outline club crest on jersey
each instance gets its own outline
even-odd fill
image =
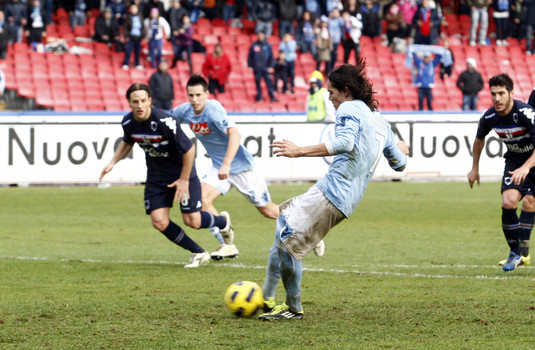
[[[151,125],[150,126],[152,131],[156,131],[157,129],[157,122],[153,121],[151,121]]]
[[[515,113],[513,115],[513,121],[516,123],[518,123],[518,115],[519,114]]]
[[[195,134],[206,135],[211,133],[211,130],[206,122],[202,123],[194,123],[190,122],[190,127],[191,129]]]

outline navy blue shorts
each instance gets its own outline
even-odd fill
[[[531,169],[524,182],[518,185],[513,184],[511,178],[509,171],[513,171],[519,168],[523,164],[511,163],[506,162],[504,171],[502,179],[501,192],[510,189],[517,189],[521,193],[523,197],[527,195],[534,195],[533,190],[533,184],[535,184],[535,169],[533,168]]]
[[[168,188],[167,186],[174,181],[165,181],[158,179],[148,179],[145,186],[144,199],[146,213],[149,214],[154,210],[167,207],[173,207],[174,198],[176,190],[175,187]],[[189,200],[186,202],[180,202],[180,208],[182,213],[192,213],[200,211],[202,207],[201,190],[201,186],[198,176],[190,177],[189,186]]]

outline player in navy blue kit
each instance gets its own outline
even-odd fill
[[[146,84],[133,83],[126,92],[126,97],[132,110],[123,119],[121,123],[124,131],[123,139],[117,148],[111,162],[101,171],[100,180],[112,169],[115,164],[128,155],[135,142],[145,151],[147,170],[147,177],[144,196],[146,213],[150,214],[153,226],[174,243],[192,252],[189,263],[184,267],[197,267],[208,263],[211,258],[209,253],[202,248],[187,235],[182,228],[170,220],[169,214],[174,200],[179,201],[183,220],[185,224],[196,229],[217,226],[224,232],[231,230],[230,223],[222,216],[216,216],[206,211],[201,211],[202,204],[201,197],[201,187],[194,164],[195,148],[192,142],[183,132],[176,118],[160,110],[151,108],[152,100],[150,88]]]
[[[479,165],[480,156],[485,145],[485,137],[493,129],[508,149],[504,155],[505,165],[501,186],[502,196],[502,228],[510,249],[509,257],[504,261],[500,261],[504,271],[513,271],[518,265],[530,265],[529,240],[534,221],[535,211],[535,200],[533,192],[535,183],[535,155],[533,151],[535,142],[535,127],[534,123],[535,111],[531,106],[521,101],[513,99],[514,91],[514,84],[511,78],[506,74],[501,74],[493,77],[489,80],[489,84],[493,106],[484,112],[480,119],[476,136],[473,147],[473,166],[467,177],[471,188],[476,181],[480,186]],[[522,199],[522,211],[519,218],[517,214],[517,206]]]

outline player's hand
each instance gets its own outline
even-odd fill
[[[230,166],[228,165],[222,164],[218,172],[218,178],[221,180],[227,179],[230,172]]]
[[[104,176],[112,170],[113,166],[113,164],[109,164],[105,167],[104,167],[100,174],[99,178],[99,182],[102,182]]]
[[[514,185],[518,185],[524,182],[530,170],[528,167],[522,166],[512,171],[507,172],[511,175],[512,184],[513,183]]]
[[[470,188],[473,188],[473,185],[476,180],[479,187],[480,185],[480,180],[479,173],[478,171],[473,169],[467,175],[470,186]]]
[[[282,156],[289,157],[298,157],[299,155],[299,147],[297,146],[292,142],[288,140],[283,139],[282,141],[274,141],[270,146],[270,148],[274,148],[274,149],[273,153],[278,157]]]
[[[403,141],[399,141],[397,144],[397,146],[403,154],[408,155],[409,155],[409,148],[407,144]]]
[[[188,180],[184,180],[180,178],[175,181],[167,186],[170,188],[175,187],[176,189],[175,193],[174,200],[180,203],[180,202],[185,201],[186,203],[189,198],[189,178]]]

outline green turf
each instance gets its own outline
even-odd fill
[[[305,259],[302,295],[305,317],[302,321],[262,322],[255,319],[239,319],[228,313],[222,301],[226,287],[235,281],[250,280],[263,284],[268,251],[273,241],[274,221],[264,218],[234,190],[215,204],[231,213],[240,255],[238,259],[214,263],[197,269],[184,269],[190,254],[171,243],[151,226],[142,204],[143,187],[2,188],[0,194],[0,349],[388,349],[533,349],[535,342],[535,267],[520,267],[512,273],[504,273],[496,263],[508,254],[501,229],[499,183],[486,183],[472,191],[466,183],[371,183],[357,211],[329,233],[326,239],[326,255],[320,259],[312,255]],[[309,185],[277,185],[270,187],[275,203],[307,190]],[[218,245],[208,231],[187,229],[188,233],[209,251]],[[282,303],[284,291],[280,285],[277,301]],[[182,224],[176,207],[172,215]]]

